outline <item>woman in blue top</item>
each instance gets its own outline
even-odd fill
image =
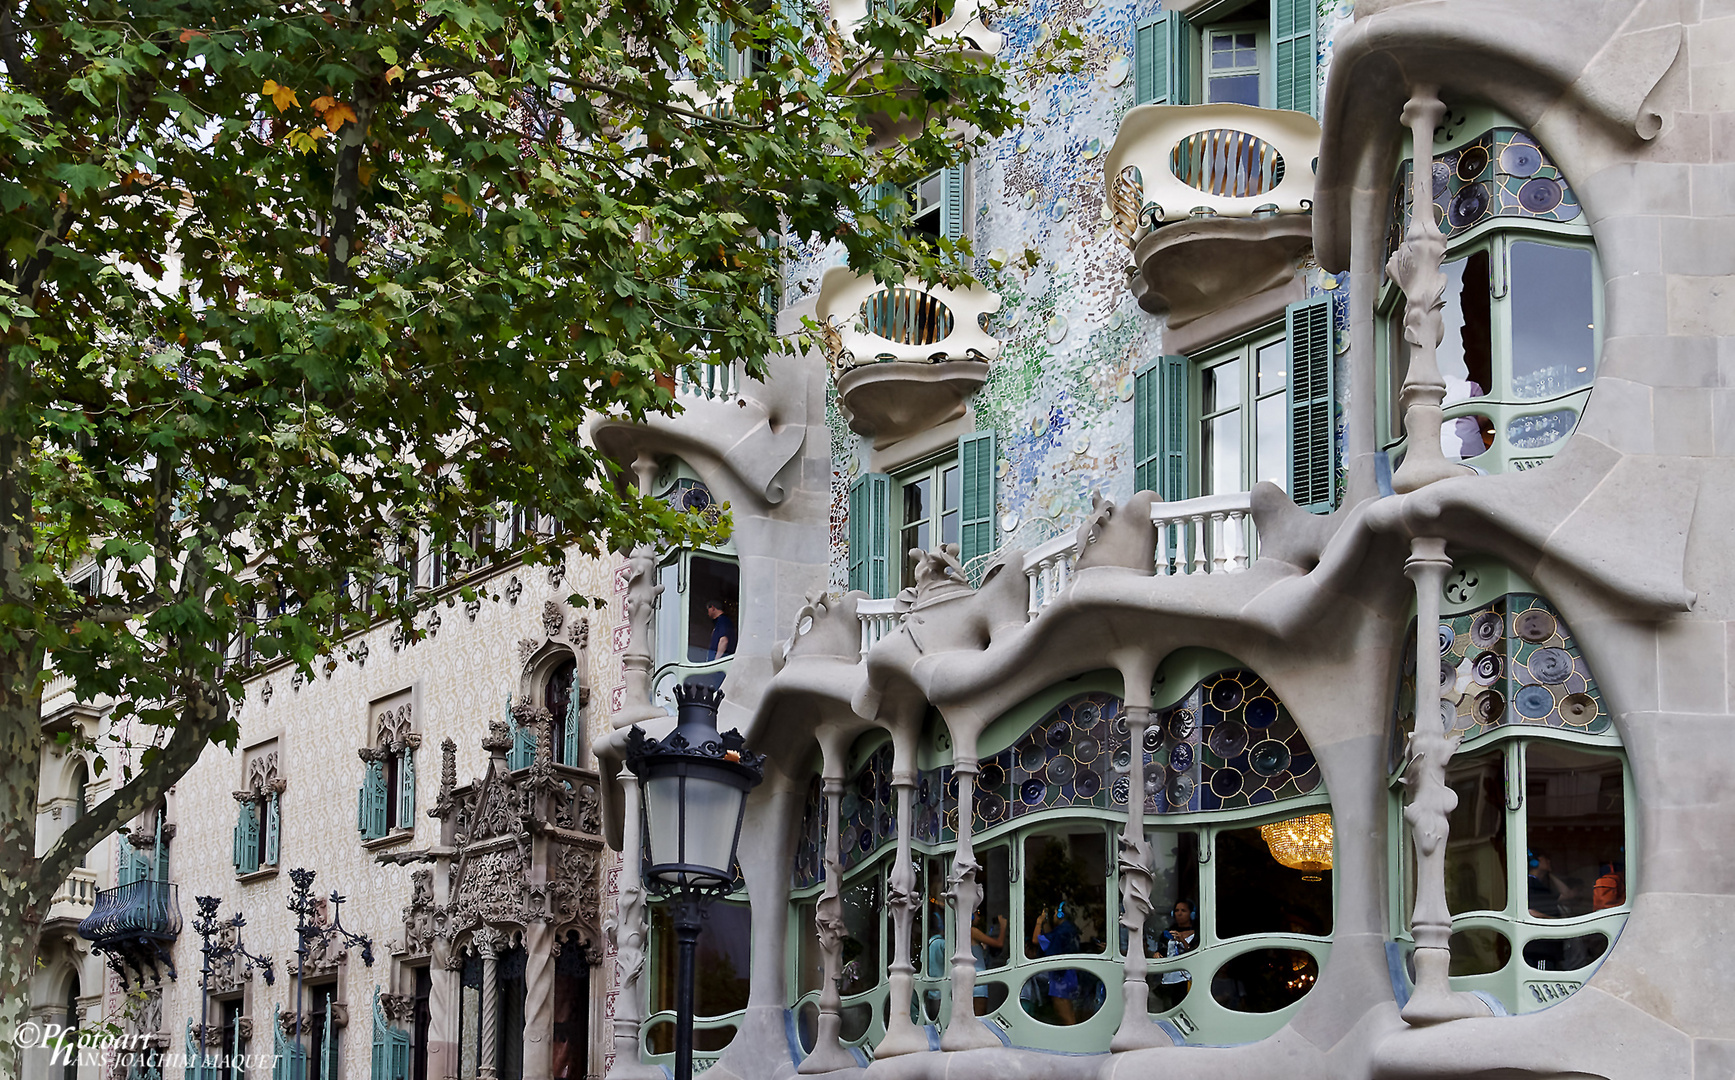
[[[1068,910],[1067,901],[1057,903],[1052,919],[1047,908],[1042,909],[1033,928],[1031,942],[1043,956],[1068,954],[1080,952],[1081,938]],[[1078,1023],[1075,1002],[1080,996],[1079,971],[1070,968],[1046,973],[1047,991],[1060,1024],[1069,1026]]]

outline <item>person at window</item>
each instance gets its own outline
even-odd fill
[[[1532,917],[1553,919],[1563,917],[1562,901],[1572,898],[1574,894],[1570,886],[1553,872],[1551,858],[1547,853],[1531,851],[1529,855],[1528,896],[1529,913]]]
[[[707,602],[706,613],[713,623],[707,660],[714,661],[735,654],[737,642],[737,633],[734,623],[725,610],[721,601],[713,599]]]
[[[1176,902],[1172,910],[1172,926],[1161,934],[1158,941],[1158,956],[1165,959],[1178,956],[1198,947],[1198,932],[1194,921],[1192,904],[1187,900],[1183,899]],[[1184,970],[1174,970],[1163,973],[1161,981],[1169,985],[1190,982],[1190,974]]]
[[[1003,914],[995,918],[996,931],[991,935],[986,929],[987,919],[984,911],[978,907],[971,928],[971,947],[976,971],[981,972],[989,968],[990,949],[996,954],[1004,949],[1007,940],[1008,920]],[[988,986],[977,984],[973,992],[973,1005],[976,1016],[985,1015],[989,1010],[989,993]]]
[[[1592,911],[1598,911],[1618,906],[1625,902],[1625,886],[1624,863],[1617,860],[1604,859],[1600,862],[1598,876],[1593,884]]]
[[[929,917],[929,935],[926,947],[926,973],[929,979],[941,979],[946,973],[947,968],[943,912],[931,911]],[[941,990],[930,989],[923,992],[929,1018],[937,1017],[941,1000]]]
[[[1069,911],[1070,904],[1064,900],[1056,904],[1052,917],[1046,906],[1041,910],[1032,931],[1031,942],[1043,957],[1081,952],[1081,937]],[[1060,1025],[1069,1026],[1079,1022],[1075,1003],[1082,993],[1077,969],[1063,969],[1046,973],[1046,988]]]

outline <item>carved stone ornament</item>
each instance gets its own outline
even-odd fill
[[[274,692],[273,684],[270,680],[266,680],[263,685],[260,692],[262,702],[268,705]]]
[[[434,938],[434,914],[433,869],[422,867],[412,872],[412,897],[410,903],[403,909],[404,927],[404,939],[406,950],[411,955],[425,955],[431,951]]]
[[[519,662],[522,669],[528,671],[535,653],[541,648],[541,642],[531,638],[522,638],[518,643]]]
[[[244,1043],[250,1042],[253,1037],[253,1018],[246,1016],[241,1016],[237,1022],[237,1029],[239,1040]]]
[[[471,598],[465,602],[464,607],[468,621],[474,622],[478,615],[481,609],[482,603],[479,598]]]
[[[550,584],[558,587],[563,582],[567,569],[567,559],[563,553],[560,560],[550,565],[548,573],[548,579]]]
[[[366,662],[370,653],[370,649],[367,641],[360,641],[352,652],[353,657],[358,666],[365,667]]]
[[[456,785],[455,741],[449,736],[442,741],[441,752],[440,782],[435,805],[429,811],[430,816],[443,821],[455,806],[454,793]]]
[[[909,554],[915,562],[915,593],[913,609],[918,609],[968,595],[972,590],[958,556],[959,550],[957,544],[945,544],[931,553],[912,548]]]
[[[553,599],[544,602],[542,617],[542,624],[545,635],[551,638],[558,636],[565,624],[566,618],[564,605]]]
[[[588,617],[582,617],[577,620],[575,627],[570,635],[574,647],[579,650],[588,649],[590,628]]]
[[[436,637],[442,622],[443,621],[438,609],[430,610],[426,626],[427,634],[431,638]]]
[[[380,1007],[388,1021],[401,1026],[408,1026],[413,1020],[415,999],[412,995],[394,994],[380,994]]]
[[[517,575],[512,575],[507,583],[504,594],[510,605],[515,606],[523,591],[523,584]]]
[[[291,685],[292,691],[297,693],[305,681],[301,670],[296,670],[291,677]]]

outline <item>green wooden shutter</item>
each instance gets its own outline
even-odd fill
[[[759,241],[762,248],[773,253],[772,263],[777,275],[774,280],[765,286],[761,295],[762,303],[768,316],[772,317],[773,327],[775,314],[781,307],[783,292],[782,285],[780,251],[783,242],[779,233],[769,233],[760,235]]]
[[[1287,393],[1290,460],[1290,495],[1296,504],[1314,513],[1328,513],[1334,506],[1337,457],[1334,416],[1335,384],[1333,368],[1334,336],[1331,303],[1328,296],[1290,304],[1286,310],[1286,329],[1288,336],[1289,376]]]
[[[889,556],[890,538],[889,525],[891,479],[886,473],[866,473],[857,479],[850,489],[849,548],[849,588],[866,591],[872,598],[884,598],[890,594]]]
[[[1155,491],[1165,501],[1178,501],[1188,497],[1187,438],[1188,399],[1188,361],[1184,356],[1166,355],[1155,358],[1135,372],[1134,399],[1134,491]]]
[[[968,567],[971,561],[994,550],[996,537],[997,489],[996,474],[997,460],[996,431],[989,429],[961,437],[958,446],[961,482],[960,527],[960,561]],[[972,568],[972,573],[979,573],[979,568]]]
[[[1190,102],[1192,31],[1190,22],[1182,14],[1170,12],[1159,14],[1135,26],[1133,47],[1134,65],[1135,105],[1148,104],[1184,105]]]
[[[250,873],[259,869],[258,853],[261,823],[256,799],[239,803],[238,819],[234,832],[233,848],[233,859],[236,872],[240,874]]]
[[[718,69],[713,73],[719,80],[728,78],[730,25],[727,21],[708,21],[704,27],[707,55],[710,62]]]
[[[406,746],[401,753],[399,781],[397,824],[401,828],[412,828],[414,824],[416,783],[414,749]]]
[[[274,1014],[272,1024],[274,1061],[272,1074],[273,1080],[303,1080],[307,1075],[306,1061],[308,1056],[298,1037],[292,1040],[284,1035],[283,1013],[279,1010]]]
[[[281,827],[280,794],[275,791],[267,795],[265,825],[265,843],[264,862],[268,865],[276,865],[279,861]]]
[[[410,1039],[409,1034],[388,1024],[382,1010],[380,988],[376,986],[374,997],[373,1018],[373,1036],[371,1060],[371,1080],[409,1080]]]
[[[569,696],[564,725],[561,763],[573,767],[578,767],[579,759],[581,720],[581,711],[578,679],[575,671],[573,682],[569,690]]]
[[[144,857],[132,843],[130,836],[123,834],[119,838],[119,845],[117,874],[118,884],[123,886],[142,880],[146,875],[146,865]]]
[[[369,761],[367,765],[364,782],[358,793],[358,827],[366,840],[384,836],[388,830],[387,821],[388,796],[384,764],[380,761]]]
[[[533,729],[519,725],[512,711],[510,693],[506,700],[506,719],[513,738],[513,744],[508,754],[508,768],[513,770],[528,768],[532,762],[535,745],[535,734]]]
[[[965,196],[965,175],[967,166],[961,164],[942,170],[941,232],[948,239],[955,241],[962,237],[966,228],[967,212]]]
[[[1314,113],[1316,108],[1315,33],[1317,14],[1315,0],[1271,0],[1271,45],[1275,69],[1274,108]]]
[[[166,813],[160,807],[155,815],[156,829],[154,844],[151,852],[147,859],[147,874],[154,868],[154,880],[164,882],[170,881],[169,864],[169,838],[164,835],[166,820]]]

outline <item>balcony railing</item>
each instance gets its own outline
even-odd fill
[[[856,610],[861,626],[861,637],[860,650],[865,655],[874,644],[895,631],[902,621],[902,614],[895,610],[895,600],[891,598],[881,599],[865,599],[858,601]]]
[[[1105,182],[1116,231],[1130,248],[1166,223],[1196,218],[1258,218],[1310,212],[1320,133],[1318,123],[1305,113],[1259,109],[1235,103],[1192,106],[1146,105],[1128,112],[1105,162]]]
[[[735,399],[740,393],[740,380],[733,365],[696,363],[677,370],[675,384],[675,393],[678,398],[700,399],[725,401]]]
[[[884,285],[841,266],[833,266],[823,275],[815,310],[819,320],[826,327],[830,357],[839,372],[863,365],[885,362],[935,363],[953,360],[989,361],[998,357],[1002,344],[983,327],[987,316],[999,310],[1001,298],[978,285],[956,290],[944,286]]]
[[[155,941],[169,941],[177,937],[182,927],[182,920],[178,905],[177,886],[169,882],[146,879],[96,892],[92,912],[78,925],[80,935],[98,944],[144,939]]]
[[[44,920],[44,924],[62,921],[80,923],[92,914],[97,893],[97,876],[94,870],[83,868],[74,868],[55,892]]]

